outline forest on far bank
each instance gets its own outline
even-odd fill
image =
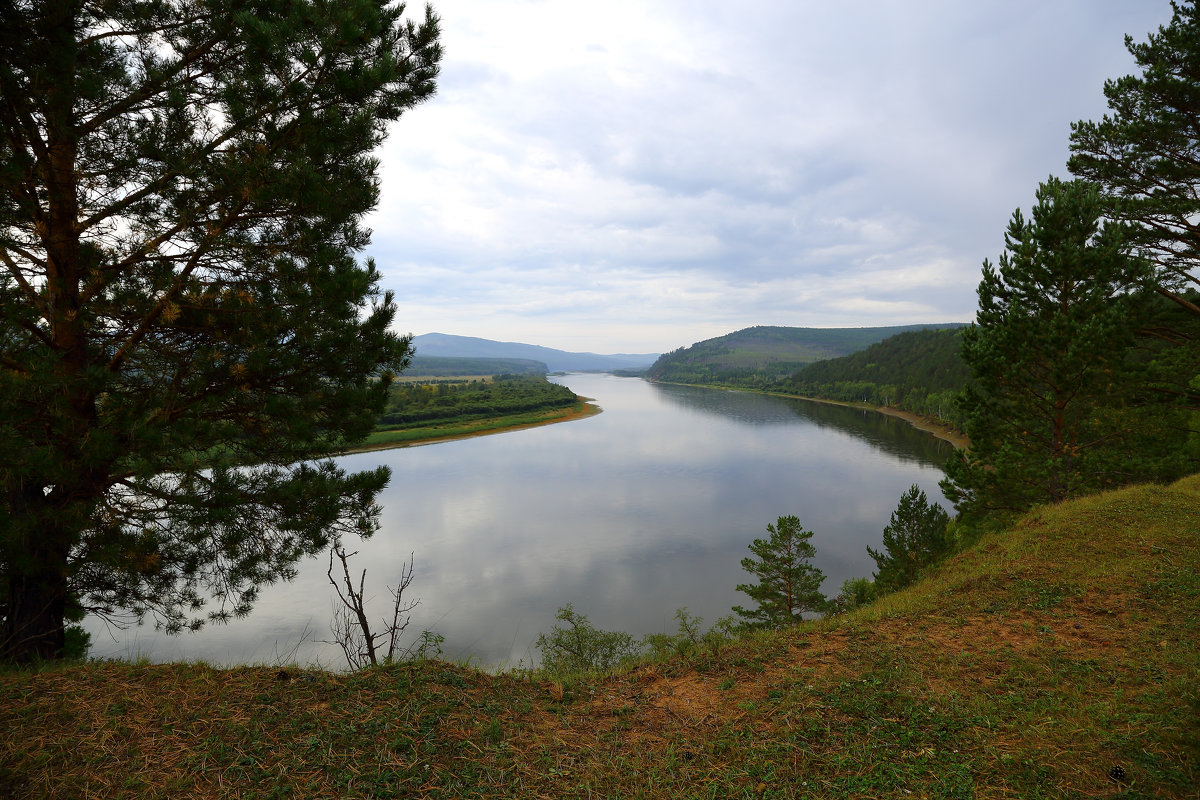
[[[566,386],[549,382],[544,375],[499,374],[487,376],[400,381],[390,386],[387,404],[377,424],[377,430],[393,430],[415,426],[517,414],[539,410],[570,407],[578,401],[578,397]]]

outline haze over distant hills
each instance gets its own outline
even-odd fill
[[[570,371],[605,371],[623,369],[643,369],[655,362],[660,354],[603,354],[568,352],[542,346],[436,333],[429,333],[412,337],[416,356],[471,358],[527,359],[543,362],[551,372]]]

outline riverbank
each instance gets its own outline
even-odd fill
[[[15,798],[297,797],[528,798],[532,797],[949,798],[1193,798],[1200,781],[1200,732],[1195,724],[1200,650],[1200,475],[1167,486],[1138,486],[1040,509],[934,568],[922,581],[865,608],[618,671],[610,676],[579,675],[559,683],[528,669],[494,675],[433,659],[347,674],[282,666],[220,669],[202,664],[99,662],[0,673],[0,796]]]
[[[917,429],[927,432],[938,438],[948,442],[958,449],[969,449],[970,440],[966,435],[954,429],[908,411],[890,407],[875,406],[863,403],[856,403],[790,394],[768,392],[767,394],[819,403],[867,410],[902,419]]]
[[[951,444],[958,449],[969,449],[970,439],[961,432],[914,413],[891,407],[883,407],[862,403],[839,401],[815,397],[734,386],[719,386],[704,384],[687,384],[663,381],[666,384],[750,392],[791,399],[797,399],[817,403],[866,410],[902,419],[911,425]]]
[[[577,403],[568,407],[457,422],[451,422],[397,430],[374,431],[363,444],[344,452],[354,453],[424,445],[447,441],[507,432],[575,420],[601,413],[602,409],[594,403],[592,398],[581,397]]]

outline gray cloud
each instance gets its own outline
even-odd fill
[[[845,7],[819,2],[675,3],[445,0],[434,6],[444,20],[446,59],[438,97],[400,120],[382,151],[382,204],[367,223],[376,231],[370,250],[400,301],[399,327],[418,333],[437,331],[604,352],[666,350],[752,324],[851,326],[970,319],[980,262],[997,256],[1012,209],[1030,205],[1038,180],[1064,173],[1070,122],[1104,114],[1103,82],[1135,68],[1122,43],[1125,32],[1139,39],[1171,16],[1167,2],[1131,4],[1117,0],[891,2],[871,0]]]

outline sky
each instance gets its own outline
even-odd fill
[[[1015,208],[1029,209],[1039,182],[1052,174],[1065,178],[1071,122],[1105,114],[1104,81],[1138,71],[1123,36],[1139,41],[1171,18],[1167,0],[860,0],[854,3],[802,0],[577,2],[572,0],[436,0],[445,53],[436,96],[398,119],[380,151],[380,203],[365,224],[375,232],[368,250],[397,301],[396,328],[403,333],[446,333],[598,353],[660,353],[754,325],[855,327],[972,320],[982,262],[1003,252],[1003,232]]]

